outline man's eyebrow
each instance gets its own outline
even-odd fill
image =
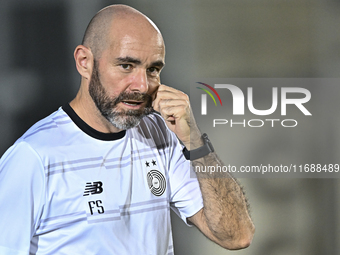
[[[151,62],[151,66],[155,66],[161,68],[163,68],[165,64],[163,61],[159,60],[160,61],[156,61],[152,63]]]
[[[128,63],[141,64],[141,60],[131,57],[127,56],[125,57],[120,57],[116,58],[116,60],[117,62]],[[157,66],[155,67],[163,68],[165,64],[163,61],[159,60],[159,61],[152,62],[150,66]]]
[[[124,57],[119,57],[115,59],[119,62],[125,62],[123,63],[129,62],[127,63],[141,64],[141,61],[138,59],[131,57],[128,56]]]

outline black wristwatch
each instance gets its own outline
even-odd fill
[[[209,139],[207,134],[205,133],[200,137],[203,139],[204,145],[196,149],[189,151],[184,146],[183,153],[184,155],[187,160],[194,160],[203,157],[207,155],[211,152],[214,152],[214,149],[210,140]]]

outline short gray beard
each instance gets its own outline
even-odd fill
[[[107,120],[114,126],[119,129],[124,130],[132,128],[138,125],[143,117],[150,113],[145,111],[147,110],[145,107],[144,111],[146,112],[138,116],[133,115],[134,113],[135,112],[130,110],[126,112],[119,112],[114,109],[111,113],[106,116]]]

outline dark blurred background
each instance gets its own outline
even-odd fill
[[[189,84],[201,77],[215,77],[255,78],[262,77],[287,78],[300,77],[339,78],[340,64],[340,0],[186,0],[160,1],[142,0],[136,1],[80,0],[0,0],[0,155],[33,124],[73,98],[79,86],[80,78],[74,66],[73,50],[80,43],[87,24],[95,13],[106,5],[120,3],[131,5],[151,18],[162,31],[166,45],[166,66],[162,74],[162,83],[178,88],[189,94]],[[339,181],[335,179],[241,179],[252,206],[252,214],[257,230],[251,248],[233,253],[243,255],[340,255]],[[228,253],[207,240],[194,228],[188,228],[173,214],[173,227],[176,255],[224,254]],[[333,120],[333,127],[317,132],[328,132],[330,144],[325,142],[323,153],[336,161],[340,152],[340,133],[338,127],[340,123],[336,109],[327,117]],[[232,140],[219,141],[215,133],[211,138],[221,150],[220,156],[225,160],[228,156],[228,150],[222,150],[225,143],[230,148],[248,147],[252,144],[236,144]],[[294,157],[308,157],[308,151],[302,147]],[[264,139],[248,139],[254,145],[266,144]],[[311,127],[310,140],[316,139],[317,134]],[[246,151],[245,158],[253,156],[252,151]],[[337,100],[337,96],[325,93],[332,100]],[[255,153],[261,157],[261,149]],[[276,155],[281,156],[278,149]],[[295,146],[293,141],[289,146]],[[274,145],[271,150],[276,150]]]

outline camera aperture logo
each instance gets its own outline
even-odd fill
[[[310,111],[306,108],[304,104],[311,100],[311,94],[308,89],[300,87],[271,87],[272,92],[271,105],[269,109],[263,109],[259,110],[254,107],[253,92],[253,87],[247,87],[247,91],[246,98],[243,92],[238,86],[230,84],[214,84],[214,87],[205,83],[196,82],[210,89],[217,97],[220,103],[219,107],[223,107],[222,101],[220,95],[215,89],[226,89],[231,92],[232,100],[232,110],[233,116],[240,116],[245,115],[245,102],[247,102],[247,106],[250,113],[259,116],[266,116],[266,118],[249,119],[249,120],[244,119],[241,121],[237,120],[220,118],[216,119],[213,119],[213,127],[220,125],[228,125],[231,127],[262,127],[269,124],[272,128],[276,125],[280,125],[283,127],[296,127],[299,122],[295,119],[286,119],[270,118],[268,117],[280,108],[280,116],[287,116],[287,105],[294,105],[305,116],[311,116]],[[209,95],[217,107],[218,105],[212,93],[205,88],[197,87],[199,89],[203,90],[206,94],[201,94],[201,115],[203,116],[208,114],[207,94]],[[294,95],[299,97],[297,98],[291,98],[290,95]],[[281,103],[279,105],[279,98]],[[280,92],[280,98],[279,96],[279,90]]]

